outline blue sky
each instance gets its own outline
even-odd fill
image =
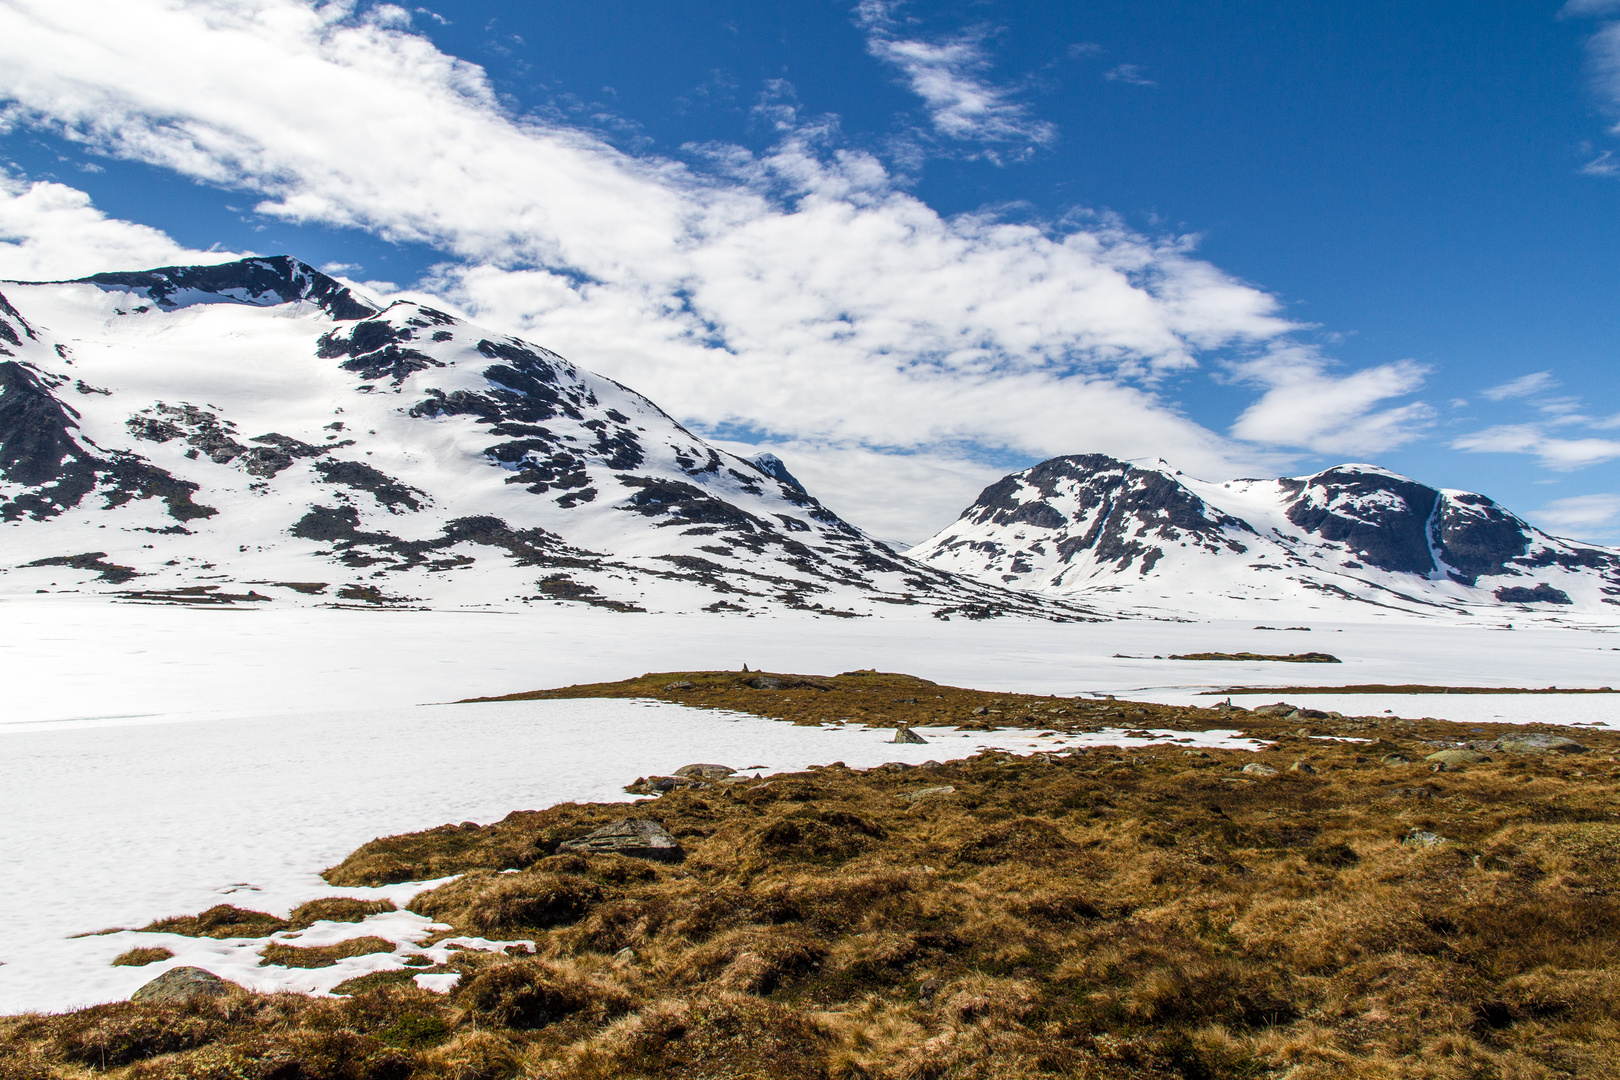
[[[291,253],[377,287],[429,292],[482,321],[525,334],[644,392],[689,424],[743,450],[772,448],[837,510],[883,535],[920,540],[1004,470],[1068,451],[1163,457],[1201,476],[1298,473],[1346,460],[1371,460],[1441,486],[1480,489],[1559,534],[1620,540],[1620,128],[1620,3],[1162,2],[443,3],[417,8],[247,0],[188,3],[0,0],[1,276],[62,276],[215,252]]]

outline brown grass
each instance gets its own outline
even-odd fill
[[[377,953],[393,952],[396,947],[391,941],[375,936],[361,936],[326,946],[301,946],[286,942],[271,942],[262,949],[260,966],[277,965],[294,968],[316,968],[333,966],[340,960],[352,957]]]
[[[891,676],[836,676],[833,689],[737,687],[735,675],[647,676],[633,691],[689,680],[708,704],[809,720],[851,716],[892,723],[972,719],[1063,731],[1103,725],[1242,729],[1276,743],[1259,755],[1214,749],[1195,757],[1166,742],[1023,758],[994,754],[917,770],[812,769],[802,774],[678,789],[633,811],[666,825],[687,850],[680,865],[554,853],[557,844],[627,814],[622,803],[517,811],[491,826],[452,826],[373,841],[327,873],[340,886],[465,872],[410,905],[464,933],[533,938],[536,956],[452,952],[459,987],[445,998],[417,991],[404,971],[343,1001],[239,994],[184,1010],[115,1004],[64,1016],[0,1019],[0,1078],[27,1068],[120,1069],[144,1076],[684,1078],[760,1077],[893,1080],[1048,1077],[1516,1079],[1620,1075],[1620,736],[1571,732],[1595,749],[1586,755],[1505,757],[1461,771],[1432,772],[1421,760],[1436,741],[1478,738],[1473,727],[1389,718],[1265,718],[1243,712],[978,694]],[[1433,847],[1403,843],[1415,829],[1447,838]],[[1239,772],[1256,759],[1281,770],[1267,779]],[[1300,730],[1371,740],[1335,743],[1296,734]],[[952,794],[911,801],[906,794],[948,785]],[[1381,765],[1394,752],[1418,764]]]
[[[111,962],[112,966],[144,966],[171,958],[175,955],[171,950],[161,947],[137,947],[122,953]]]

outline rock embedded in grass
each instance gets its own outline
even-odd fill
[[[204,968],[192,966],[181,966],[170,969],[136,990],[130,1000],[137,1003],[154,1004],[183,1004],[197,997],[207,998],[224,996],[229,991],[229,984]]]
[[[557,846],[558,853],[597,854],[616,854],[662,862],[680,862],[685,856],[678,842],[659,822],[648,819],[630,819],[626,818],[601,827],[580,838],[563,842]]]
[[[1490,757],[1477,751],[1464,748],[1455,748],[1438,751],[1425,756],[1425,760],[1448,769],[1465,767],[1490,762]]]
[[[1531,733],[1521,734],[1515,733],[1499,737],[1495,742],[1496,748],[1502,752],[1513,754],[1532,754],[1541,753],[1574,754],[1586,753],[1588,748],[1575,740],[1565,737],[1540,733]]]

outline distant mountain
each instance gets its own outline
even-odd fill
[[[1346,464],[1305,477],[1211,483],[1190,478],[1161,460],[1147,465],[1098,455],[1057,457],[993,483],[953,524],[907,553],[936,567],[1021,589],[1091,603],[1124,613],[1263,616],[1271,609],[1318,609],[1333,617],[1392,609],[1447,617],[1485,615],[1620,620],[1620,551],[1548,536],[1481,494],[1437,489],[1372,465]]]
[[[707,444],[636,392],[541,348],[410,301],[384,305],[293,258],[93,275],[72,282],[0,284],[0,592],[91,590],[135,601],[226,604],[299,603],[504,608],[547,602],[585,603],[618,610],[762,612],[790,608],[839,616],[914,609],[941,617],[1016,614],[1063,619],[1085,616],[1080,607],[968,579],[897,556],[824,508],[773,456],[750,463]]]

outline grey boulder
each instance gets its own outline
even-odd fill
[[[1588,748],[1575,740],[1560,736],[1540,733],[1528,733],[1503,736],[1496,740],[1496,747],[1502,752],[1516,754],[1549,753],[1578,754],[1587,752]]]
[[[725,765],[700,763],[686,765],[676,770],[674,776],[696,778],[712,782],[722,780],[734,774],[736,770]]]
[[[223,996],[228,993],[229,984],[207,970],[193,966],[179,966],[165,972],[137,989],[131,997],[130,1001],[149,1004],[183,1004],[194,997],[210,998]]]
[[[895,744],[925,744],[929,741],[915,733],[908,727],[902,726],[896,729],[894,737],[891,741]]]
[[[664,862],[680,862],[684,857],[684,852],[674,838],[660,823],[647,819],[623,819],[597,829],[580,838],[558,844],[557,853],[592,854],[615,854]]]

